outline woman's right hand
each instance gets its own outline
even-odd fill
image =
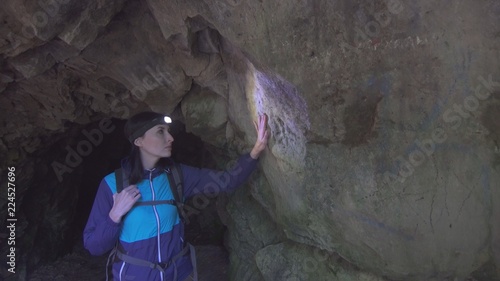
[[[109,213],[109,217],[116,223],[120,222],[122,217],[129,211],[141,196],[141,195],[136,185],[130,185],[119,193],[113,194],[113,206]]]

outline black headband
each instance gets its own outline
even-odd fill
[[[128,140],[133,144],[134,140],[141,136],[147,131],[151,128],[157,125],[164,124],[168,124],[172,123],[172,119],[170,117],[166,116],[160,116],[162,117],[157,117],[147,122],[142,126],[133,132],[128,138]]]

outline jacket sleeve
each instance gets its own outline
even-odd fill
[[[111,210],[113,203],[112,193],[106,181],[103,179],[99,186],[89,218],[83,233],[84,243],[84,247],[93,255],[102,255],[113,248],[119,236],[121,227],[121,223],[115,223],[109,216],[109,211]]]
[[[247,180],[250,175],[256,168],[258,160],[252,158],[248,153],[239,158],[236,164],[230,169],[226,171],[220,171],[208,169],[201,169],[185,165],[181,165],[183,173],[184,185],[184,195],[186,199],[200,193],[211,195],[221,192],[227,192],[235,189]]]

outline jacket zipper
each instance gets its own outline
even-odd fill
[[[155,214],[157,225],[157,244],[158,258],[158,262],[161,263],[162,261],[160,243],[160,221],[158,213],[155,205],[152,206]],[[152,180],[152,174],[153,170],[150,170],[149,179],[150,187],[152,195],[152,201],[154,201],[156,200]],[[163,274],[164,273],[160,272],[160,276],[162,281],[163,281]]]

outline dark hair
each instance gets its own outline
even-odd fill
[[[159,113],[151,112],[141,112],[129,118],[124,127],[124,133],[126,138],[132,143],[132,147],[129,156],[128,161],[128,165],[129,169],[128,171],[129,184],[135,184],[141,181],[143,177],[144,168],[142,164],[141,158],[140,151],[139,147],[134,144],[134,140],[131,140],[130,137],[139,130],[146,124],[157,118],[163,118],[165,115]],[[165,161],[160,161],[159,162],[164,165]],[[141,136],[145,135],[143,133]]]
[[[143,167],[140,155],[140,151],[138,147],[136,145],[132,144],[131,152],[130,153],[128,159],[129,168],[128,173],[129,184],[135,184],[142,180],[144,168]]]

